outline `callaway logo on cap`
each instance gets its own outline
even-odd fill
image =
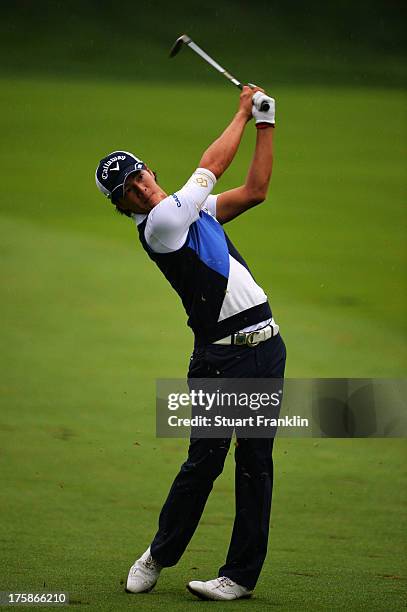
[[[95,175],[96,184],[99,190],[110,199],[113,203],[124,195],[123,188],[127,176],[133,172],[144,169],[145,165],[142,161],[131,153],[124,151],[115,151],[108,155],[99,162]]]

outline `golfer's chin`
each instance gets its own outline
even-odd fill
[[[146,208],[147,208],[146,212],[149,212],[156,206],[164,199],[167,197],[165,193],[158,195],[156,194],[150,197],[147,201]]]
[[[140,206],[136,212],[140,214],[147,214],[155,207],[158,202],[154,203],[150,202],[152,203],[147,203],[141,207]]]
[[[156,204],[153,203],[151,199],[146,199],[136,205],[131,207],[133,209],[132,212],[138,214],[148,214],[151,210]]]
[[[133,204],[134,210],[131,212],[138,214],[147,214],[158,204],[167,197],[165,193],[154,193],[149,196],[143,198],[143,200],[138,202],[135,206]]]

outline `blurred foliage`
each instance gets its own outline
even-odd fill
[[[65,2],[58,0],[16,0],[2,4],[2,17],[0,23],[0,47],[2,59],[0,70],[3,74],[44,73],[66,77],[71,74],[97,78],[171,81],[216,82],[220,77],[189,51],[170,63],[167,58],[169,49],[177,36],[185,32],[242,80],[263,83],[311,82],[321,84],[349,84],[401,86],[405,83],[405,30],[406,4],[398,0],[350,1],[323,2],[319,0],[285,3],[270,1],[207,0],[206,4],[182,1],[168,3],[162,0],[142,0],[138,2],[105,0],[72,0]]]

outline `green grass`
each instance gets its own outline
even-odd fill
[[[1,485],[0,590],[66,590],[88,610],[163,609],[193,610],[201,605],[183,590],[188,578],[211,578],[224,559],[233,519],[233,459],[229,461],[210,498],[203,520],[180,565],[166,572],[156,591],[139,598],[124,595],[122,584],[130,563],[144,550],[154,532],[159,509],[186,450],[186,440],[155,440],[154,385],[158,377],[183,377],[193,342],[179,301],[141,249],[133,223],[116,215],[95,189],[93,175],[97,159],[117,147],[133,150],[158,171],[161,184],[170,191],[180,186],[193,171],[206,144],[218,134],[236,103],[233,90],[103,84],[55,80],[5,79],[1,82],[2,190],[1,221],[2,322],[0,444]],[[272,307],[288,347],[287,376],[406,376],[405,214],[402,201],[405,190],[403,94],[396,91],[329,88],[283,89],[274,93],[279,100],[275,171],[269,198],[262,206],[229,225],[228,232],[271,297]],[[228,605],[228,609],[277,607],[282,610],[401,610],[405,591],[406,446],[403,440],[279,440],[276,450],[276,480],[269,554],[254,600]],[[252,125],[234,165],[219,184],[219,191],[237,184],[245,174],[253,143]]]

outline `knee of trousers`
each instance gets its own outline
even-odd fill
[[[203,454],[197,457],[195,456],[189,456],[182,466],[181,471],[184,477],[191,481],[195,481],[198,483],[205,481],[212,482],[222,473],[226,456],[228,451],[226,447],[219,446],[214,448],[210,448]]]

